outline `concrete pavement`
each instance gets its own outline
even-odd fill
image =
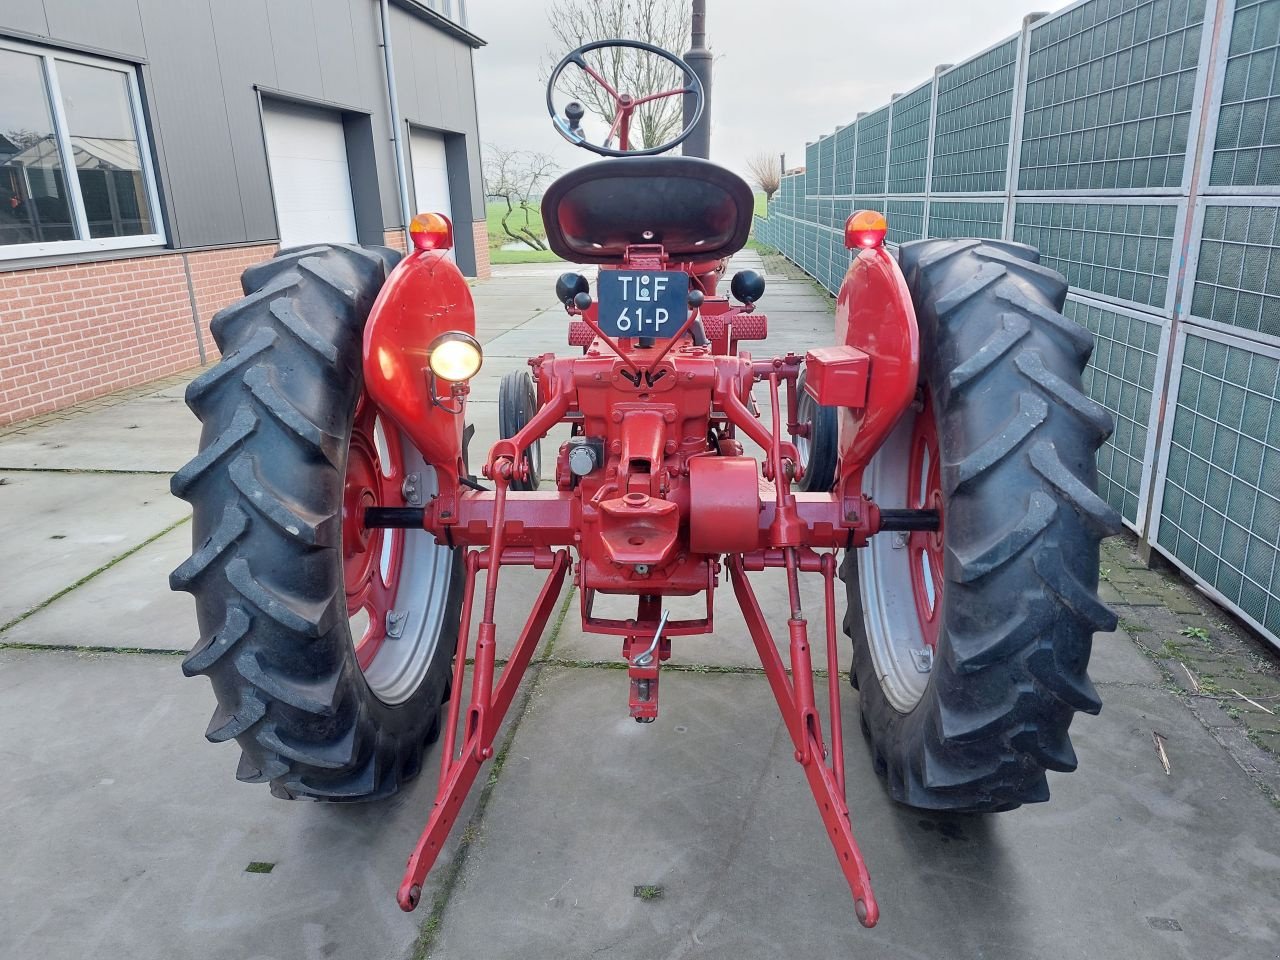
[[[356,807],[282,802],[233,778],[237,750],[202,740],[214,699],[206,683],[181,677],[178,657],[196,637],[190,599],[168,593],[165,577],[188,550],[187,506],[167,496],[167,474],[194,452],[198,426],[180,401],[181,385],[167,384],[132,400],[0,435],[0,525],[10,545],[0,571],[0,958],[399,958],[760,957],[1008,958],[1274,958],[1280,955],[1280,812],[1258,786],[1266,756],[1250,758],[1252,777],[1156,663],[1124,632],[1097,637],[1092,672],[1105,700],[1104,714],[1072,725],[1081,770],[1051,779],[1052,802],[985,819],[932,817],[891,805],[871,771],[851,692],[844,700],[851,807],[884,914],[876,930],[862,930],[729,590],[719,595],[717,635],[680,642],[661,688],[662,715],[650,726],[629,721],[616,641],[581,634],[575,602],[557,635],[547,640],[510,720],[501,770],[472,799],[413,916],[400,913],[393,900],[403,862],[430,809],[438,757],[433,751],[419,780],[388,804]],[[498,376],[532,353],[560,348],[567,320],[551,297],[557,264],[504,268],[474,289],[488,363],[472,407],[479,451],[495,438]],[[830,342],[831,302],[805,280],[772,279],[763,304],[772,319],[771,352]],[[508,644],[539,583],[538,574],[506,572],[500,632]],[[1164,735],[1172,771],[1166,776],[1151,744],[1153,730]],[[761,573],[754,579],[769,609],[781,583]]]

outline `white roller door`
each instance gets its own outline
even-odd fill
[[[415,212],[440,212],[453,219],[451,209],[448,172],[444,135],[436,133],[415,129],[410,133],[410,151],[416,208]]]
[[[410,156],[415,202],[415,213],[428,212],[443,213],[453,221],[450,198],[448,171],[444,135],[419,129],[412,129],[410,133]],[[448,256],[456,260],[453,249]]]
[[[317,242],[358,242],[345,138],[341,119],[333,112],[291,104],[263,104],[264,129],[281,246],[287,247]]]

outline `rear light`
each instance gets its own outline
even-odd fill
[[[872,210],[857,210],[847,220],[845,226],[845,246],[849,249],[865,249],[879,247],[883,245],[887,231],[887,220],[883,214]]]
[[[418,213],[412,220],[409,226],[409,233],[415,248],[422,251],[437,250],[450,250],[453,246],[453,229],[450,219],[441,213]]]

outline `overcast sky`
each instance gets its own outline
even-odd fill
[[[1019,31],[1023,16],[1034,9],[1054,11],[1065,5],[1064,0],[1031,5],[1032,0],[892,0],[876,3],[845,0],[708,0],[708,43],[714,54],[712,117],[712,159],[744,173],[743,158],[757,151],[786,152],[788,166],[803,165],[805,143],[852,121],[858,112],[883,106],[894,92],[906,92],[928,79],[937,64],[958,62]],[[542,0],[468,0],[470,27],[489,44],[475,52],[475,65],[481,137],[483,142],[550,153],[566,168],[596,157],[569,145],[552,129],[539,76],[539,59],[558,59],[565,51],[550,49],[553,42]]]

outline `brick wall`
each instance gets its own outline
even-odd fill
[[[481,279],[488,279],[491,275],[491,266],[489,248],[489,239],[487,229],[487,221],[479,220],[473,222],[473,236],[477,268],[476,276]]]
[[[0,272],[0,425],[5,425],[185,370],[201,363],[217,361],[219,355],[208,329],[213,314],[242,297],[239,279],[244,268],[272,257],[278,245],[265,244],[179,254],[170,253],[89,263]],[[480,220],[473,225],[479,277],[490,276],[486,224]],[[387,230],[384,244],[405,251],[402,231]]]
[[[407,250],[404,231],[398,228],[391,230],[385,230],[384,235],[383,244],[404,254]]]
[[[276,244],[263,245],[194,252],[186,255],[195,301],[197,322],[191,329],[199,329],[204,343],[206,360],[210,362],[218,359],[219,354],[209,330],[209,323],[216,312],[240,299],[243,295],[239,277],[246,268],[271,258],[278,248]]]
[[[240,297],[239,276],[244,267],[272,256],[275,244],[183,254],[165,254],[84,264],[72,264],[0,273],[0,426],[191,368],[202,361],[196,336],[197,322],[205,343],[206,360],[216,360],[219,355],[208,334],[208,321],[215,312]],[[191,292],[195,293],[196,311],[193,317]]]
[[[166,255],[100,263],[70,265],[0,274],[0,424],[6,424],[193,366],[199,362],[182,255]]]

